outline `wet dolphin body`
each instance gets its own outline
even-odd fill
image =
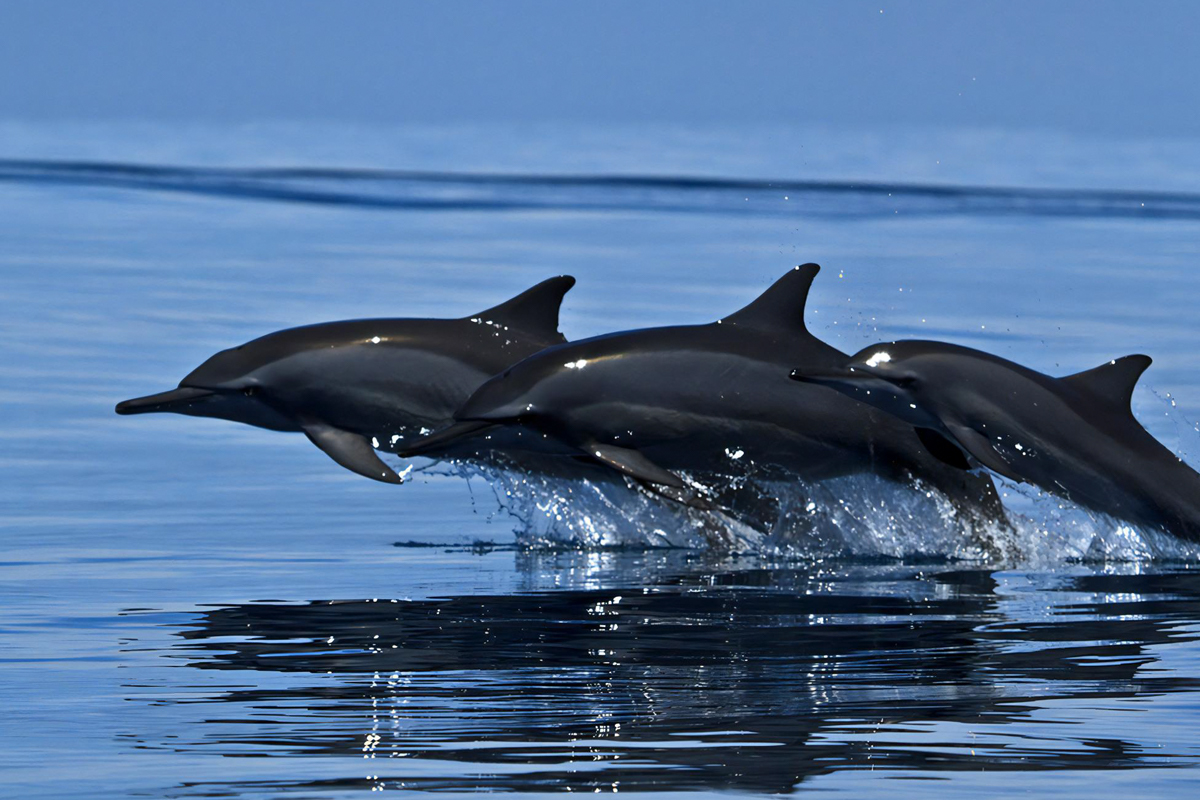
[[[394,450],[403,436],[449,424],[454,410],[486,379],[537,350],[566,341],[557,328],[561,299],[576,281],[562,275],[545,281],[500,305],[462,319],[373,319],[331,322],[279,331],[215,354],[180,381],[177,389],[118,403],[117,414],[168,412],[224,419],[279,431],[301,432],[340,465],[363,476],[384,482],[401,483],[403,479],[380,459],[374,449]]]
[[[951,344],[923,341],[886,342],[866,348],[837,370],[819,371],[801,367],[792,376],[804,385],[830,387],[889,412],[923,429],[943,434],[986,467],[1015,481],[1027,482],[1086,507],[1136,524],[1161,529],[1187,540],[1200,541],[1200,475],[1148,433],[1131,413],[1133,387],[1152,360],[1145,355],[1130,355],[1078,374],[1055,378],[984,352]]]
[[[915,477],[937,489],[977,517],[998,518],[1003,515],[990,478],[969,473],[964,459],[958,469],[931,455],[908,424],[821,386],[797,393],[787,375],[796,360],[814,369],[844,365],[847,356],[808,333],[803,320],[806,297],[819,266],[808,264],[788,272],[756,300],[738,312],[711,324],[645,329],[605,335],[549,348],[520,362],[483,384],[456,413],[457,424],[417,441],[401,453],[411,455],[502,426],[522,427],[553,438],[669,497],[704,508],[708,504],[675,473],[683,471],[730,475],[747,465],[815,480],[868,471],[904,483]]]

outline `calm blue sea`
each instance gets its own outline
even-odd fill
[[[517,481],[498,497],[485,480],[421,468],[404,487],[372,483],[338,468],[302,437],[180,416],[116,417],[115,401],[169,388],[211,353],[279,328],[348,317],[468,315],[560,272],[580,279],[564,303],[562,329],[569,339],[648,325],[711,321],[741,306],[797,262],[822,263],[807,317],[813,331],[847,352],[883,338],[922,336],[982,347],[1058,375],[1133,352],[1155,357],[1133,403],[1143,424],[1194,464],[1200,463],[1200,272],[1200,142],[1095,140],[1003,131],[501,127],[497,128],[178,127],[133,123],[55,126],[0,122],[0,795],[11,797],[346,797],[382,793],[613,793],[668,797],[817,790],[850,798],[989,797],[1012,793],[1074,797],[1177,796],[1200,785],[1200,576],[1196,551],[1108,525],[1012,485],[1001,485],[1022,523],[998,562],[970,556],[937,525],[858,535],[837,552],[771,547],[743,554],[641,549],[649,522],[635,509],[603,527]]]

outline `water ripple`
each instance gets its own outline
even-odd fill
[[[0,181],[21,184],[55,184],[175,192],[240,199],[398,210],[489,211],[545,210],[605,212],[672,212],[834,218],[869,218],[887,216],[981,215],[1200,220],[1200,193],[1094,189],[1053,189],[859,181],[750,180],[730,178],[636,175],[548,175],[464,173],[321,168],[210,168],[98,162],[0,159]]]

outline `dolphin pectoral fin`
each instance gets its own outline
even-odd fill
[[[961,470],[971,470],[971,465],[959,446],[952,442],[944,436],[931,428],[916,427],[915,432],[921,443],[930,454],[947,465]]]
[[[653,493],[698,510],[710,511],[716,508],[714,504],[689,487],[680,488],[639,480],[638,485]]]
[[[404,482],[403,478],[380,459],[368,440],[363,436],[322,423],[308,423],[303,425],[303,431],[312,442],[341,466],[362,476],[386,483],[399,484]]]
[[[1015,472],[992,446],[987,437],[974,429],[964,424],[956,422],[946,422],[947,429],[964,449],[984,466],[1000,475],[1017,482],[1026,482],[1025,478]]]
[[[634,479],[650,491],[689,506],[710,511],[714,506],[675,474],[658,466],[637,450],[602,444],[590,444],[584,449],[594,458],[604,464]]]
[[[609,445],[592,444],[585,447],[588,453],[603,463],[629,476],[642,481],[678,488],[685,488],[686,484],[676,475],[656,465],[645,456],[636,450]]]

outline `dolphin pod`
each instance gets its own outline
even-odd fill
[[[923,341],[895,341],[869,346],[832,371],[797,368],[791,376],[803,385],[831,388],[887,412],[925,432],[946,437],[979,464],[1014,481],[1029,483],[1080,505],[1141,526],[1162,530],[1190,541],[1200,541],[1200,475],[1146,431],[1131,413],[1131,397],[1135,385],[1152,360],[1146,355],[1129,355],[1077,374],[1054,378],[985,352],[946,343]]]
[[[887,342],[851,357],[811,335],[803,320],[808,291],[820,267],[807,263],[788,272],[750,304],[714,323],[623,331],[568,343],[558,330],[558,309],[574,278],[552,278],[489,310],[461,319],[398,319],[343,321],[279,331],[214,355],[168,392],[118,403],[118,414],[167,412],[216,417],[276,430],[302,432],[337,463],[359,474],[393,484],[403,479],[374,452],[473,460],[499,452],[574,477],[628,482],[697,510],[728,509],[740,490],[736,475],[750,473],[811,481],[863,473],[942,494],[969,526],[1008,523],[987,469],[1012,480],[1026,481],[1118,518],[1200,542],[1200,477],[1141,427],[1130,412],[1129,393],[1150,359],[1134,355],[1072,377],[1055,379],[979,351],[935,342]]]
[[[278,431],[301,432],[340,465],[363,476],[388,483],[403,483],[401,476],[379,458],[375,449],[394,451],[404,436],[449,424],[457,407],[487,378],[528,355],[565,340],[557,326],[562,297],[576,282],[568,275],[548,279],[497,306],[461,319],[375,319],[331,322],[279,331],[217,353],[186,376],[174,390],[121,402],[115,407],[118,415],[168,412],[229,420]]]
[[[687,483],[680,473],[717,477],[749,468],[813,481],[857,473],[873,473],[897,482],[919,481],[943,493],[959,509],[976,518],[1000,519],[1003,512],[989,479],[966,471],[966,460],[953,467],[929,452],[911,426],[864,403],[852,402],[826,387],[789,385],[788,372],[797,362],[818,370],[843,363],[847,356],[810,334],[803,319],[809,288],[820,267],[808,263],[787,273],[749,306],[710,324],[654,328],[609,334],[550,347],[522,361],[484,383],[455,413],[457,424],[406,445],[401,455],[419,455],[465,437],[491,435],[496,428],[522,428],[538,433],[667,497],[706,509],[710,498]]]

